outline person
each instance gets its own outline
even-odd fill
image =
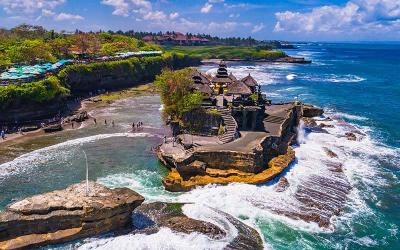
[[[107,125],[107,120],[105,118],[104,122],[104,125]]]
[[[71,123],[72,129],[74,129],[74,122]]]
[[[5,139],[5,132],[3,128],[1,131],[1,136],[4,141]]]
[[[97,122],[96,118],[93,118],[94,124],[97,125]]]
[[[112,121],[112,127],[116,126],[115,125],[115,123],[113,119]]]
[[[133,121],[132,126],[132,131],[135,130],[135,123]]]

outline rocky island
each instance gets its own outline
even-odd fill
[[[210,77],[196,70],[189,73],[194,86],[189,87],[188,93],[201,93],[201,103],[191,110],[183,113],[178,121],[170,119],[169,123],[173,131],[173,137],[164,140],[157,150],[157,154],[162,163],[169,168],[170,172],[163,180],[163,184],[168,191],[177,192],[188,191],[196,187],[211,184],[226,184],[234,182],[240,182],[252,184],[259,184],[271,180],[285,170],[295,158],[295,154],[290,145],[295,142],[297,130],[301,118],[321,115],[323,110],[310,105],[305,105],[298,102],[273,104],[260,92],[260,87],[253,77],[249,75],[240,80],[228,72],[225,63],[220,63],[216,76]],[[158,84],[162,86],[162,79],[158,78]]]

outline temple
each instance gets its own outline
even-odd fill
[[[169,121],[173,134],[171,138],[165,138],[163,142],[157,149],[157,154],[162,163],[170,169],[169,173],[163,180],[163,184],[168,191],[187,191],[195,187],[210,184],[227,184],[233,182],[242,182],[252,184],[264,183],[278,175],[295,159],[294,152],[290,146],[295,139],[298,124],[303,114],[304,105],[296,101],[285,103],[273,104],[261,91],[260,85],[250,74],[240,79],[229,72],[226,64],[221,62],[214,77],[195,70],[190,74],[193,81],[193,91],[201,92],[204,98],[200,108],[185,113],[180,121]]]
[[[199,71],[195,70],[192,76],[194,83],[195,89],[201,92],[206,97],[202,104],[205,109],[216,108],[220,110],[227,109],[231,110],[231,113],[237,123],[240,130],[256,130],[261,128],[261,124],[257,117],[264,109],[265,104],[269,102],[261,92],[260,87],[255,79],[249,74],[245,77],[239,80],[231,73],[228,73],[226,63],[222,62],[219,65],[216,75],[213,77],[208,76]]]

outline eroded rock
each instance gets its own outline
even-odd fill
[[[276,186],[275,189],[276,192],[282,192],[286,190],[290,185],[287,179],[288,178],[282,177],[279,180],[279,181]]]
[[[195,232],[207,235],[210,238],[214,240],[224,240],[228,233],[229,228],[222,228],[212,223],[190,218],[183,213],[182,208],[185,204],[181,203],[171,203],[156,202],[140,205],[135,211],[133,215],[134,226],[136,227],[136,233],[145,233],[149,234],[158,232],[161,227],[166,227],[176,232],[188,234]],[[261,237],[257,231],[228,214],[215,209],[210,208],[213,212],[222,216],[227,221],[233,225],[237,231],[236,237],[232,239],[225,249],[264,249]]]
[[[324,113],[323,109],[319,108],[309,104],[303,104],[303,117],[315,117],[320,116]]]
[[[89,193],[86,197],[86,182],[76,184],[72,185],[65,189],[33,196],[9,205],[4,212],[0,213],[0,249],[17,249],[64,242],[76,239],[100,234],[130,225],[132,211],[144,201],[143,197],[137,193],[127,188],[122,188],[110,189],[94,182],[89,182]]]
[[[345,136],[348,140],[354,141],[358,140],[357,139],[356,135],[352,132],[347,132],[346,131]]]
[[[332,158],[337,158],[338,156],[337,154],[328,148],[326,147],[323,148],[327,155]]]

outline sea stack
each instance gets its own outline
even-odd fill
[[[132,211],[144,201],[143,197],[137,193],[127,188],[122,188],[110,189],[94,182],[89,182],[89,193],[86,192],[86,182],[83,182],[69,186],[65,189],[33,196],[9,205],[0,215],[0,249],[17,249],[40,246],[49,244],[60,243],[81,238],[100,234],[125,227],[131,225],[131,217]]]

